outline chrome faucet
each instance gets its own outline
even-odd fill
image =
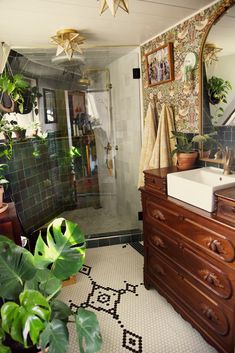
[[[223,151],[220,147],[218,150],[215,154],[214,157],[214,161],[219,164],[222,164],[223,166],[223,173],[224,175],[228,175],[232,173],[231,170],[232,163],[234,158],[234,154],[233,150],[229,148],[228,149],[227,145]]]

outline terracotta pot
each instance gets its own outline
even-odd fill
[[[195,165],[196,160],[198,156],[198,152],[196,151],[192,152],[186,153],[177,153],[177,168],[181,170],[185,170],[190,169]]]

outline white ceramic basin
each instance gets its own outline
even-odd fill
[[[167,185],[168,195],[190,204],[210,212],[214,211],[214,191],[221,189],[230,187],[235,186],[235,174],[227,175],[223,175],[223,170],[219,168],[209,167],[205,167],[203,168],[196,169],[173,173],[167,175]]]

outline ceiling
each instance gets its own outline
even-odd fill
[[[121,56],[142,43],[162,32],[196,12],[200,9],[212,3],[212,0],[163,0],[159,1],[155,0],[129,0],[129,15],[119,8],[116,17],[112,17],[111,12],[108,10],[100,16],[99,11],[100,1],[96,0],[0,0],[1,17],[0,26],[0,41],[6,43],[29,58],[38,61],[50,62],[51,56],[55,55],[56,47],[50,40],[51,36],[55,35],[58,30],[64,28],[73,28],[79,30],[86,40],[83,46],[86,63],[89,67],[96,66],[105,66],[115,59]]]

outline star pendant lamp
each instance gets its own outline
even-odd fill
[[[119,7],[125,11],[125,12],[129,13],[129,11],[128,0],[101,0],[100,12],[100,16],[101,15],[109,8],[113,16],[115,16],[117,11]]]
[[[83,53],[81,48],[80,45],[84,43],[85,38],[81,36],[77,30],[73,29],[63,29],[58,31],[57,31],[56,35],[52,37],[51,36],[52,41],[56,43],[57,45],[57,49],[56,56],[58,56],[63,52],[65,52],[66,56],[67,56],[68,60],[71,60],[73,56],[74,52],[78,52],[82,54]]]

